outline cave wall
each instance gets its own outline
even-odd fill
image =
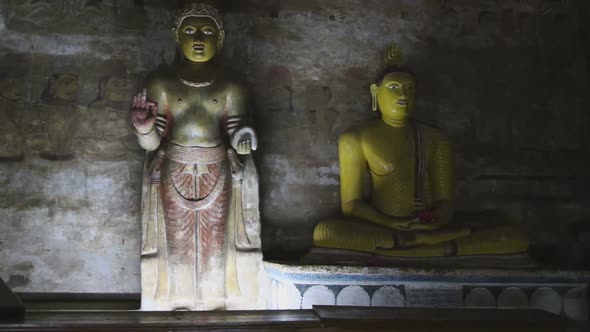
[[[263,219],[263,244],[267,258],[294,257],[310,247],[312,227],[321,219],[339,215],[339,171],[336,141],[341,132],[377,115],[371,111],[368,87],[384,64],[381,55],[391,41],[401,44],[406,66],[417,76],[417,119],[447,131],[455,143],[457,166],[457,208],[465,212],[496,209],[526,229],[535,244],[551,244],[569,251],[570,225],[590,218],[588,187],[588,79],[585,12],[579,2],[562,0],[499,1],[439,0],[299,1],[249,0],[226,2],[225,26],[227,37],[222,56],[227,65],[248,77],[254,102],[252,110],[261,145],[255,155],[261,178],[261,208]],[[14,290],[32,292],[139,293],[139,201],[143,152],[136,146],[127,118],[131,96],[140,89],[145,76],[160,65],[174,61],[174,43],[170,33],[174,11],[171,2],[146,1],[2,1],[0,20],[0,125],[0,275]],[[58,102],[52,96],[57,83],[74,97],[69,103]]]

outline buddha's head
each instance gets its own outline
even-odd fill
[[[74,74],[63,73],[52,74],[49,80],[48,84],[43,92],[41,99],[46,102],[73,102],[76,100],[78,92],[78,76]]]
[[[126,89],[127,86],[124,78],[119,76],[110,76],[106,78],[103,78],[100,82],[100,87],[102,96],[106,101],[115,103],[122,102],[127,100]]]
[[[225,33],[222,27],[222,21],[218,11],[215,7],[205,4],[192,4],[191,6],[184,9],[178,14],[175,26],[173,29],[178,47],[184,58],[189,61],[200,63],[209,61],[219,53],[223,45]]]
[[[24,80],[21,75],[20,77],[11,75],[9,76],[4,76],[0,75],[0,96],[4,99],[12,101],[16,101],[20,100],[23,96],[24,88],[25,84]]]
[[[373,111],[379,109],[382,115],[383,119],[392,124],[399,123],[405,123],[414,111],[415,103],[415,81],[413,77],[410,73],[397,71],[389,71],[381,75],[377,83],[371,85],[370,89],[373,102]]]
[[[88,105],[89,107],[104,106],[107,104],[119,103],[126,102],[128,99],[127,82],[124,76],[115,74],[113,75],[104,77],[99,80],[99,92],[97,98]]]

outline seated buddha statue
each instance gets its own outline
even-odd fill
[[[373,110],[381,112],[381,119],[372,121],[344,133],[338,138],[341,190],[341,207],[344,218],[322,221],[314,229],[313,240],[316,247],[352,250],[399,257],[440,257],[484,254],[497,255],[527,252],[528,238],[514,226],[455,220],[453,210],[454,178],[453,150],[451,139],[440,130],[415,121],[412,117],[415,107],[415,82],[411,73],[395,70],[389,70],[384,72],[370,88]],[[370,173],[371,187],[370,199],[363,199],[363,180]]]

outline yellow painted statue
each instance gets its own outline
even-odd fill
[[[373,111],[381,111],[381,118],[343,133],[339,139],[339,158],[341,173],[341,206],[345,219],[321,221],[316,227],[313,235],[314,245],[318,247],[353,250],[400,257],[440,257],[485,254],[500,255],[526,252],[528,245],[527,237],[512,226],[489,225],[479,226],[469,222],[457,223],[453,215],[454,169],[452,142],[442,131],[419,123],[412,118],[415,107],[415,82],[413,76],[406,72],[393,69],[384,72],[370,88]],[[371,200],[363,200],[363,180],[368,171],[371,179]],[[397,56],[399,51],[395,45],[389,50],[390,56]]]

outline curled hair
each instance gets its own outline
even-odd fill
[[[178,29],[182,23],[185,18],[192,17],[207,17],[213,20],[219,30],[223,30],[223,25],[221,16],[218,9],[214,6],[209,3],[205,2],[196,3],[196,2],[186,6],[178,12],[175,21],[175,29]]]

